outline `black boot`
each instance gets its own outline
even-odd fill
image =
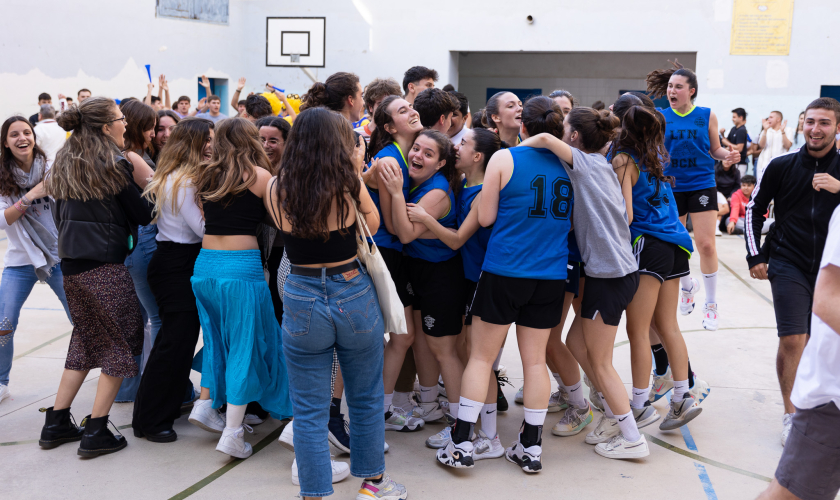
[[[39,444],[43,449],[52,449],[64,443],[69,442],[78,441],[82,439],[83,429],[77,426],[70,412],[70,408],[59,410],[53,410],[54,406],[49,408],[41,408],[40,411],[46,413],[45,423],[42,429]]]
[[[502,385],[509,385],[508,377],[501,377],[499,371],[494,371],[497,383],[497,410],[500,412],[506,412],[509,408],[509,404],[502,390]]]
[[[116,436],[107,428],[109,416],[95,418],[86,417],[85,422],[84,433],[77,454],[83,457],[89,458],[93,458],[103,454],[108,454],[116,452],[126,447],[127,442],[124,436],[120,434]]]

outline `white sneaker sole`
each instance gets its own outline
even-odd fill
[[[541,472],[543,468],[536,470],[529,470],[525,468],[512,458],[510,456],[507,452],[503,455],[506,459],[506,460],[520,467],[522,471],[528,474],[536,474]]]
[[[199,419],[195,418],[191,415],[188,419],[189,422],[204,430],[212,433],[221,434],[223,433],[223,429],[218,429],[214,427],[210,424]]]
[[[328,433],[328,439],[331,444],[336,448],[341,451],[345,453],[350,453],[350,449],[342,444],[332,433]]]
[[[500,458],[505,455],[505,451],[503,447],[497,452],[490,452],[483,454],[479,454],[473,453],[473,460],[475,461],[487,459],[493,459]]]
[[[677,420],[675,419],[670,421],[666,419],[660,426],[660,430],[673,430],[681,427],[687,424],[694,419],[701,413],[703,409],[695,406],[692,406],[685,414],[684,418]]]
[[[586,443],[592,445],[597,445],[597,444],[609,442],[614,436],[618,434],[617,432],[613,434],[604,434],[599,437],[591,433],[586,435],[585,440]]]
[[[603,457],[611,459],[635,459],[647,457],[650,453],[647,444],[643,448],[635,449],[632,451],[615,452],[615,451],[610,452],[604,451],[599,447],[594,448],[596,453]]]
[[[215,450],[225,454],[226,454],[232,457],[237,458],[244,459],[249,457],[253,454],[253,450],[250,444],[246,442],[246,446],[244,450],[240,450],[218,444]]]
[[[637,428],[641,429],[642,428],[650,425],[656,422],[656,421],[660,420],[661,416],[658,412],[654,412],[653,416],[649,417],[648,418],[641,421],[637,421]]]
[[[708,331],[717,331],[718,329],[718,325],[716,324],[708,324],[705,319],[704,319],[702,323],[703,328]]]
[[[278,438],[278,442],[285,448],[294,453],[295,449],[294,450],[293,435],[292,433],[292,439],[289,439],[290,435],[289,437],[285,432],[281,433],[280,437]],[[287,425],[291,425],[290,421]],[[285,431],[285,427],[284,430]]]

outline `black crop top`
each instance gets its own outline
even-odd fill
[[[312,239],[299,238],[286,232],[282,232],[286,252],[290,262],[295,265],[304,265],[344,261],[356,257],[357,249],[355,226],[347,229],[346,234],[342,235],[339,230],[331,231],[326,242],[322,238]]]
[[[234,197],[227,197],[219,201],[204,201],[203,206],[205,221],[205,235],[243,235],[256,236],[257,225],[263,222],[267,213],[262,199],[249,190],[245,190],[244,192]]]

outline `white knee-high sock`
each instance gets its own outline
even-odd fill
[[[705,288],[706,292],[706,296],[705,303],[707,304],[716,303],[716,289],[718,272],[715,272],[710,274],[703,274],[703,281]]]
[[[461,395],[459,406],[460,406],[458,411],[460,419],[466,422],[469,422],[473,424],[477,422],[480,412],[485,403],[470,400],[462,396]]]
[[[489,439],[493,439],[497,433],[497,406],[496,402],[491,404],[485,404],[482,409],[481,414],[481,429]]]
[[[628,441],[635,442],[639,440],[640,436],[637,424],[631,411],[625,414],[615,416],[618,422],[621,432]]]
[[[547,409],[530,409],[526,407],[524,410],[524,416],[525,422],[531,425],[538,426],[544,425],[545,417],[546,419]]]
[[[235,429],[242,425],[245,415],[247,405],[237,405],[227,404],[226,421],[226,428],[231,429]]]

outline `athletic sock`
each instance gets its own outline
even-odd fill
[[[473,427],[477,421],[484,404],[480,402],[470,400],[462,396],[459,405],[459,416],[456,420],[456,423],[452,433],[452,437],[453,443],[458,444],[470,441]]]
[[[628,441],[633,442],[638,441],[640,434],[635,420],[631,412],[621,415],[616,415],[615,417],[617,421],[621,432]]]
[[[457,420],[459,413],[459,405],[449,405],[449,412],[452,417]]]
[[[404,392],[395,391],[393,394],[393,398],[392,403],[393,405],[409,411],[414,405],[411,400],[410,393]]]
[[[585,401],[582,389],[582,381],[578,381],[577,383],[572,386],[567,386],[566,390],[568,394],[570,403],[576,408],[581,409],[586,407],[587,405],[586,401]]]
[[[694,387],[695,379],[690,363],[690,359],[688,362],[688,373],[689,389],[693,388]]]
[[[482,409],[481,414],[481,428],[482,430],[488,438],[493,439],[497,433],[497,406],[496,402],[491,404],[485,404]]]
[[[680,278],[680,282],[682,290],[687,291],[691,290],[692,284],[690,275],[687,275]]]
[[[494,371],[498,372],[502,354],[503,352],[504,347],[500,348],[500,349],[496,359],[494,362],[493,367],[493,371]]]
[[[653,355],[655,363],[655,373],[660,376],[662,376],[666,374],[669,363],[667,353],[663,345],[661,344],[652,345],[651,348]]]
[[[674,387],[672,397],[672,402],[681,402],[684,398],[684,394],[689,391],[688,379],[674,382]]]
[[[436,401],[437,397],[439,393],[436,385],[427,387],[420,385],[420,401],[423,403],[428,403]]]
[[[331,401],[330,412],[330,418],[334,418],[339,417],[340,413],[341,404],[342,398],[333,397]]]
[[[226,421],[226,429],[235,429],[241,426],[244,420],[245,412],[247,405],[239,405],[227,404]]]
[[[708,304],[716,303],[716,293],[717,277],[718,273],[715,272],[710,274],[703,274],[703,281],[706,291],[706,296],[705,303]]]
[[[602,392],[598,393],[604,405],[604,411],[607,418],[615,418],[615,416],[612,412]]]
[[[631,403],[631,408],[639,409],[644,408],[644,403],[650,400],[649,399],[650,387],[641,389],[632,386],[632,393],[633,395]]]
[[[530,409],[526,407],[524,410],[524,417],[526,423],[534,426],[543,426],[547,413],[547,409]]]
[[[568,392],[564,383],[562,379],[559,374],[560,373],[552,373],[553,378],[555,379],[558,384],[558,387],[567,391]]]
[[[393,401],[394,396],[394,392],[389,394],[385,394],[384,397],[384,412],[390,411],[389,410],[389,409]]]

